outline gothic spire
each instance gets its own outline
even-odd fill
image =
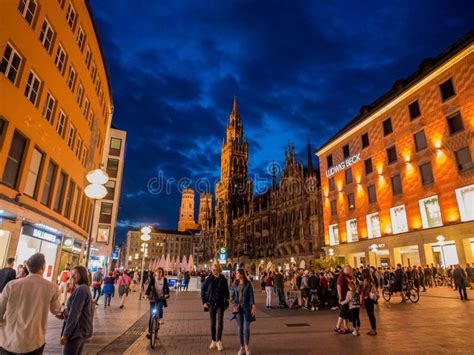
[[[237,104],[237,100],[235,95],[234,98],[233,107],[232,114],[238,115],[239,114]]]
[[[308,140],[308,175],[311,176],[312,176],[314,172],[312,158],[312,152],[311,145],[309,139]]]

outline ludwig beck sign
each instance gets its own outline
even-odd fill
[[[334,166],[330,168],[326,171],[326,177],[328,177],[328,178],[338,172],[347,168],[357,162],[360,161],[360,153],[357,153]]]

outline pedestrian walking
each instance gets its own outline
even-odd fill
[[[148,331],[147,337],[149,340],[151,336],[152,320],[153,312],[157,312],[159,320],[159,324],[163,324],[163,307],[167,307],[167,300],[169,297],[169,287],[168,282],[166,277],[164,277],[164,272],[163,268],[159,267],[156,273],[152,273],[149,282],[147,289],[145,293],[149,300],[150,304],[150,313]]]
[[[115,294],[115,287],[114,282],[115,280],[113,276],[113,272],[109,272],[109,273],[108,277],[105,277],[103,285],[102,294],[103,296],[104,294],[104,308],[109,307],[110,307],[111,299]]]
[[[374,312],[374,308],[377,301],[378,293],[377,288],[373,281],[369,270],[365,269],[362,274],[363,280],[361,292],[362,297],[367,313],[371,326],[371,330],[366,334],[371,335],[377,335],[376,326],[376,320]]]
[[[87,269],[82,266],[75,266],[71,271],[71,282],[75,287],[68,300],[66,308],[57,318],[64,319],[64,323],[61,335],[60,342],[63,346],[63,355],[78,355],[82,354],[86,339],[91,337],[93,332],[93,301],[90,289],[90,282]]]
[[[468,300],[467,296],[467,292],[466,288],[468,283],[467,276],[466,272],[461,268],[459,264],[457,264],[454,271],[453,272],[453,276],[454,282],[456,287],[459,292],[461,301],[462,300]]]
[[[237,333],[240,344],[240,349],[237,355],[244,355],[242,354],[250,355],[251,353],[249,348],[250,336],[250,323],[255,321],[256,307],[254,296],[254,291],[251,282],[248,281],[244,269],[238,269],[236,273],[235,281],[232,285],[231,301],[233,304],[232,308],[233,318],[235,318],[237,322]]]
[[[96,305],[98,305],[98,302],[101,295],[102,285],[104,279],[103,268],[99,267],[98,270],[94,275],[92,279],[93,295],[93,300]]]
[[[45,256],[39,252],[30,257],[26,263],[29,273],[26,277],[9,282],[0,295],[0,320],[2,320],[0,327],[0,353],[5,354],[12,354],[25,353],[37,355],[43,353],[48,320],[48,311],[55,315],[61,313],[61,305],[59,301],[60,295],[57,285],[43,278],[46,267],[46,263]]]
[[[271,309],[272,307],[272,296],[274,289],[274,284],[273,275],[271,271],[270,272],[269,270],[268,275],[265,281],[266,303],[266,307],[267,309]]]
[[[221,267],[218,263],[212,264],[211,275],[208,276],[201,288],[201,298],[203,306],[205,312],[209,312],[210,317],[211,335],[212,340],[209,349],[217,349],[220,351],[225,350],[222,343],[223,323],[224,311],[229,305],[229,290],[227,280],[221,273],[222,272]]]
[[[120,273],[120,275],[117,280],[118,290],[119,292],[120,304],[119,308],[122,309],[124,306],[125,300],[128,295],[130,288],[131,280],[127,273],[124,271]]]
[[[14,266],[15,259],[13,258],[8,258],[7,261],[6,266],[0,270],[0,293],[1,293],[7,284],[9,282],[15,279],[16,277],[16,272],[13,266]]]
[[[351,272],[351,266],[345,265],[343,271],[339,275],[336,282],[336,286],[338,299],[338,302],[341,307],[339,316],[334,331],[335,331],[341,334],[346,334],[351,332],[349,329],[348,322],[350,317],[349,312],[349,304],[342,304],[342,301],[346,299],[349,288],[349,284]]]
[[[62,300],[62,305],[64,306],[67,300],[68,296],[70,273],[70,264],[66,264],[65,268],[61,273],[59,277],[60,287],[61,296]]]

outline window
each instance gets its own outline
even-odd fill
[[[59,213],[61,213],[63,205],[64,195],[66,187],[67,177],[67,175],[63,172],[61,172],[58,181],[58,189],[56,193],[56,197],[54,205],[54,210]]]
[[[100,86],[101,82],[99,78],[98,77],[96,83],[95,87],[95,91],[97,95],[99,94]]]
[[[75,188],[75,183],[71,180],[69,184],[68,191],[66,195],[65,205],[64,214],[66,218],[69,218],[70,217],[72,204],[73,196]]]
[[[464,130],[462,118],[460,114],[460,112],[455,113],[455,114],[448,117],[447,118],[448,123],[449,131],[451,135]]]
[[[85,39],[85,35],[83,30],[81,26],[80,25],[76,39],[76,41],[81,51],[82,52],[84,44]]]
[[[112,137],[110,143],[110,145],[109,154],[115,156],[120,156],[121,144],[121,139]]]
[[[346,220],[347,241],[349,242],[353,242],[358,241],[358,234],[357,223],[357,219]]]
[[[76,73],[72,65],[70,65],[69,70],[68,79],[67,83],[69,88],[72,90],[70,91],[74,91],[74,86],[76,78]]]
[[[54,114],[56,100],[54,98],[51,93],[48,92],[47,95],[45,103],[44,102],[43,112],[42,114],[44,118],[48,120],[49,123],[52,123]]]
[[[469,221],[474,220],[474,184],[472,185],[466,186],[455,190],[458,206],[460,213],[460,217],[461,221]]]
[[[44,154],[39,151],[38,149],[34,148],[32,157],[28,173],[25,187],[24,191],[28,196],[32,197],[36,197],[37,187],[38,183],[38,179],[41,168],[43,162]]]
[[[110,224],[111,222],[112,208],[113,204],[111,203],[102,202],[101,205],[99,221],[99,223],[106,223]]]
[[[440,208],[437,195],[423,199],[419,200],[420,212],[421,212],[422,222],[423,228],[428,228],[435,227],[443,225],[442,221]]]
[[[76,101],[80,107],[82,104],[82,102],[84,91],[82,84],[83,83],[79,83],[78,86],[76,94]]]
[[[80,158],[80,154],[82,150],[82,139],[78,134],[77,138],[77,142],[75,152],[75,154],[78,159]]]
[[[335,184],[334,177],[330,177],[332,178],[329,178],[329,191],[334,191],[335,189]]]
[[[95,119],[95,115],[92,109],[89,111],[88,124],[91,129],[92,127]]]
[[[331,212],[331,216],[337,216],[337,202],[336,200],[332,200],[330,203]]]
[[[27,22],[31,25],[34,18],[37,5],[35,0],[20,0],[18,8],[20,12]]]
[[[0,67],[0,72],[4,73],[7,78],[14,84],[15,84],[22,60],[22,58],[14,48],[7,43],[3,56],[2,61]]]
[[[361,136],[362,148],[364,148],[370,145],[368,132],[365,133]]]
[[[109,180],[105,185],[105,186],[107,190],[107,194],[104,198],[104,199],[109,200],[113,200],[114,198],[116,182],[112,180]]]
[[[66,124],[67,117],[63,111],[61,110],[59,114],[58,120],[56,126],[56,130],[58,134],[62,137],[64,137],[64,133]]]
[[[15,131],[10,148],[7,158],[2,180],[6,185],[12,187],[10,188],[16,189],[18,184],[19,177],[24,158],[24,154],[27,142],[27,139],[20,134],[19,132]]]
[[[74,29],[76,21],[76,12],[74,8],[70,2],[67,12],[66,17],[66,19],[70,28],[74,31]]]
[[[107,166],[107,174],[112,178],[116,178],[118,174],[118,170],[119,160],[113,159],[108,159]]]
[[[369,158],[364,161],[365,170],[365,174],[367,175],[373,172],[373,167],[371,158]]]
[[[344,158],[349,158],[350,154],[350,149],[348,144],[347,144],[343,146],[343,154]]]
[[[426,136],[425,135],[424,130],[423,130],[415,134],[414,135],[415,144],[415,148],[417,152],[425,149],[427,146]]]
[[[0,150],[2,147],[5,136],[7,126],[7,122],[1,115],[0,118]]]
[[[58,47],[55,59],[55,64],[61,74],[63,74],[65,66],[66,58],[66,53],[61,44],[59,44]]]
[[[396,146],[392,146],[386,150],[387,154],[388,164],[391,164],[397,161],[397,157]]]
[[[45,19],[42,26],[40,34],[39,39],[43,46],[49,54],[52,47],[52,43],[54,35],[54,32],[51,26],[47,20]]]
[[[377,202],[376,190],[375,185],[370,185],[367,187],[368,195],[368,199],[370,204]]]
[[[49,206],[50,206],[51,198],[57,169],[57,165],[51,161],[50,160],[48,167],[43,188],[42,196],[41,201],[44,205]]]
[[[97,238],[97,242],[109,243],[110,230],[110,226],[103,225],[99,225],[98,228]]]
[[[97,68],[95,63],[92,64],[91,74],[91,78],[94,83],[95,79]]]
[[[84,56],[86,67],[89,68],[91,59],[91,54],[92,56],[91,50],[89,46],[89,45],[86,46],[85,57]]]
[[[75,136],[75,127],[72,125],[70,125],[69,130],[67,144],[69,148],[73,149]]]
[[[28,78],[24,94],[30,102],[34,105],[36,105],[37,100],[40,87],[40,81],[39,79],[34,72],[31,71]]]
[[[453,84],[451,79],[448,79],[439,86],[440,88],[440,90],[442,101],[445,101],[454,96],[455,96],[455,92]]]
[[[465,147],[455,152],[456,159],[457,165],[459,171],[464,171],[472,168],[473,166],[469,147]]]
[[[384,121],[383,122],[383,130],[384,136],[388,136],[387,135],[392,133],[393,132],[392,121],[391,123],[391,118],[389,118]]]
[[[339,244],[339,240],[338,225],[336,224],[331,224],[333,225],[329,225],[329,244],[331,245],[335,245]]]
[[[332,154],[330,155],[328,155],[326,159],[327,159],[327,167],[329,168],[333,167],[333,159]]]
[[[398,174],[391,177],[392,189],[393,196],[394,195],[398,195],[402,194],[402,187],[401,178],[399,174]]]
[[[355,208],[355,200],[354,193],[350,193],[347,195],[348,205],[349,210],[351,210]]]
[[[432,163],[428,162],[419,166],[423,185],[430,184],[434,182],[433,176],[431,164]]]
[[[86,166],[87,156],[88,152],[86,147],[84,145],[83,147],[82,154],[81,163],[84,167]]]
[[[393,234],[403,233],[408,231],[408,227],[405,206],[403,205],[399,205],[401,206],[394,207],[390,209],[390,213],[392,226],[392,230]]]
[[[89,99],[86,97],[84,101],[84,105],[83,110],[82,112],[85,117],[87,118],[88,113],[90,104]]]
[[[366,216],[368,233],[368,238],[371,239],[381,237],[380,223],[379,218],[379,213],[377,212],[378,213],[373,213]]]
[[[408,108],[409,112],[410,120],[416,119],[417,117],[421,116],[420,106],[419,105],[419,101],[417,100],[409,104]]]
[[[351,168],[347,168],[344,173],[345,173],[345,183],[348,184],[352,183],[353,181],[352,173],[352,169]]]

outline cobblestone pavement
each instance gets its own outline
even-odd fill
[[[251,324],[251,349],[253,354],[297,354],[388,353],[460,353],[473,354],[474,342],[472,331],[474,324],[474,301],[460,302],[457,292],[444,287],[427,290],[417,304],[399,304],[400,297],[396,296],[389,304],[381,299],[376,309],[378,336],[372,337],[365,334],[369,329],[369,323],[365,311],[361,310],[362,336],[338,335],[333,330],[337,316],[337,311],[323,311],[264,309],[264,295],[256,291],[257,305],[257,321]],[[146,301],[139,302],[137,294],[131,294],[124,309],[120,310],[114,300],[110,309],[98,308],[96,314],[94,336],[86,346],[86,354],[191,354],[215,354],[219,352],[206,349],[210,343],[208,314],[202,311],[198,292],[172,293],[168,308],[165,308],[165,324],[161,327],[159,337],[159,348],[152,350],[149,346],[149,342],[145,337],[148,305]],[[236,354],[239,348],[237,339],[235,322],[229,320],[230,313],[226,311],[225,318],[223,341],[226,350],[221,354]],[[51,318],[48,334],[46,353],[53,354],[60,353],[61,349],[58,343],[61,322]],[[468,289],[468,296],[474,300],[474,291]]]

